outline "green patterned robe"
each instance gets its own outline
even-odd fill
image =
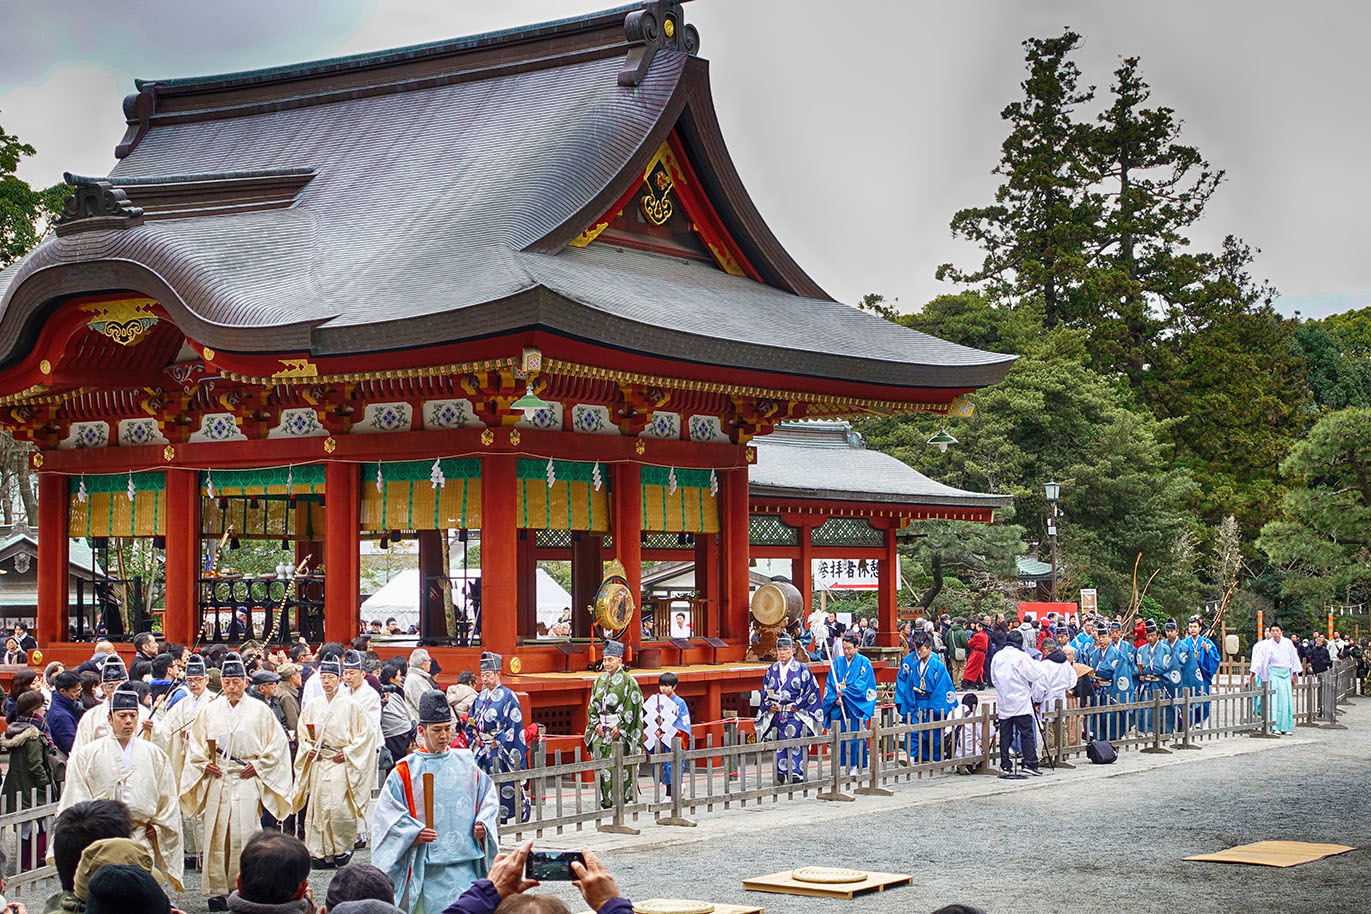
[[[617,726],[625,757],[642,751],[643,717],[643,699],[638,683],[621,668],[616,674],[602,673],[595,681],[589,702],[587,727],[583,739],[594,759],[612,758],[615,740],[609,733]],[[612,768],[599,770],[598,775],[602,806],[613,806],[612,783]],[[632,766],[624,771],[624,803],[629,804],[635,803],[637,787]]]

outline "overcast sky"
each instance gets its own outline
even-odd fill
[[[1194,239],[1210,247],[1232,232],[1262,250],[1255,270],[1282,291],[1281,310],[1316,316],[1371,304],[1369,132],[1365,41],[1371,10],[1366,3],[1156,0],[1145,4],[1080,0],[843,0],[697,0],[686,7],[711,65],[715,102],[732,156],[761,213],[801,265],[833,296],[852,303],[872,290],[897,299],[906,311],[953,287],[932,278],[939,263],[975,264],[978,251],[952,238],[947,225],[957,208],[988,203],[997,183],[992,173],[1005,132],[998,111],[1020,94],[1023,38],[1057,34],[1068,24],[1086,37],[1077,58],[1087,82],[1105,90],[1121,55],[1139,55],[1156,104],[1172,106],[1186,122],[1185,138],[1228,175]],[[34,184],[54,184],[64,171],[104,175],[114,164],[112,149],[124,132],[120,102],[139,78],[205,75],[427,41],[575,15],[614,5],[612,0],[240,0],[222,4],[175,0],[0,0],[0,125],[39,149],[19,173]]]

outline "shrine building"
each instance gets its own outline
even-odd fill
[[[65,574],[39,574],[36,636],[51,659],[82,659],[114,596],[128,609],[132,555],[152,569],[123,628],[159,627],[170,642],[348,640],[358,633],[362,541],[417,543],[422,637],[449,671],[475,667],[480,650],[498,651],[521,681],[580,672],[595,658],[589,613],[605,560],[618,559],[637,594],[643,562],[686,558],[695,563],[694,640],[666,655],[673,663],[727,665],[742,659],[749,639],[749,555],[792,556],[800,579],[822,553],[890,561],[900,527],[925,516],[987,521],[1006,499],[941,487],[890,458],[852,446],[842,426],[778,424],[910,413],[967,414],[967,394],[1003,379],[1014,357],[947,343],[835,301],[785,252],[746,193],[720,133],[699,36],[676,1],[660,0],[570,19],[387,51],[216,76],[141,80],[123,104],[128,126],[109,176],[67,176],[73,191],[49,238],[0,275],[0,424],[36,447],[31,466],[39,475],[38,568],[68,569],[73,539],[88,542],[109,584],[98,605],[75,605]],[[539,561],[571,562],[571,640],[540,642],[532,580]],[[894,576],[881,594],[882,638],[895,638]],[[682,689],[718,716],[719,686]],[[570,679],[536,703],[572,705]],[[453,568],[479,554],[479,586]],[[643,637],[636,619],[621,636],[636,648]]]

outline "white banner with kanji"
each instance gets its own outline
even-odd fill
[[[877,590],[879,586],[880,562],[875,559],[860,560],[846,559],[814,559],[812,563],[812,576],[815,590]]]

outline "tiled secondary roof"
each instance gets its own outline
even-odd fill
[[[641,86],[617,85],[625,53],[621,10],[574,20],[382,53],[196,80],[145,81],[127,104],[131,126],[124,157],[112,173],[136,206],[140,185],[172,186],[189,176],[304,170],[314,174],[282,208],[209,213],[201,206],[189,218],[150,218],[142,224],[48,239],[19,266],[0,273],[0,365],[19,357],[46,305],[59,296],[129,287],[160,300],[189,336],[224,352],[305,350],[331,355],[420,346],[539,327],[622,349],[701,362],[895,386],[967,388],[1001,379],[1013,357],[956,346],[894,325],[827,299],[784,253],[746,200],[717,135],[705,62],[675,50],[658,53]],[[645,161],[682,117],[688,118],[699,168],[768,285],[728,275],[712,267],[595,244],[582,250],[564,246],[634,183]]]
[[[1012,503],[1012,496],[978,493],[955,488],[932,480],[890,455],[866,449],[861,437],[845,422],[805,422],[783,424],[770,434],[754,439],[758,457],[749,472],[750,495],[951,507],[996,508]]]

